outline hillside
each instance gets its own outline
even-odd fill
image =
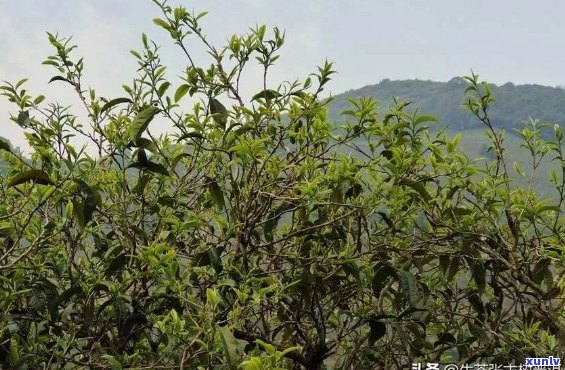
[[[458,131],[476,128],[478,124],[475,118],[468,112],[461,109],[466,83],[462,78],[454,78],[448,82],[439,82],[419,80],[406,80],[394,81],[386,79],[375,85],[369,85],[337,95],[330,106],[331,117],[337,117],[340,112],[348,107],[347,98],[355,98],[363,96],[370,96],[380,101],[381,112],[389,104],[392,96],[413,101],[422,113],[431,114],[437,117],[441,125],[448,125],[451,130]],[[529,117],[552,123],[565,124],[565,89],[537,85],[515,85],[511,83],[507,83],[501,86],[491,85],[496,102],[492,107],[490,114],[492,120],[496,127],[503,128],[510,132],[513,128],[522,127]]]

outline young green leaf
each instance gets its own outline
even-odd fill
[[[175,103],[178,103],[184,96],[189,91],[190,87],[190,86],[186,84],[182,84],[184,85],[179,86],[176,91],[174,95],[174,99]]]
[[[36,97],[33,102],[35,104],[33,105],[38,105],[45,100],[45,96],[44,95],[40,95]]]
[[[171,83],[167,81],[166,81],[162,83],[157,90],[157,93],[158,97],[162,97],[168,88],[170,87]]]

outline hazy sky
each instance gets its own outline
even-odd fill
[[[219,45],[234,33],[241,33],[259,23],[286,29],[286,44],[273,74],[275,80],[292,80],[305,77],[326,59],[334,62],[338,72],[327,91],[336,94],[346,90],[376,83],[384,78],[397,79],[417,78],[443,81],[475,71],[484,79],[497,84],[509,81],[519,84],[565,85],[565,2],[556,0],[425,0],[351,0],[301,1],[237,0],[194,1],[171,1],[171,5],[182,3],[190,10],[210,12],[201,25],[213,43]],[[52,51],[45,35],[46,31],[72,36],[79,48],[76,54],[84,57],[86,80],[102,94],[111,97],[122,95],[120,86],[134,77],[136,67],[129,50],[139,48],[141,31],[161,44],[165,63],[171,65],[170,74],[179,76],[186,62],[161,29],[150,21],[161,14],[150,0],[26,0],[16,1],[0,0],[0,80],[16,81],[24,77],[30,77],[28,88],[34,93],[45,93],[50,100],[72,99],[61,91],[63,84],[47,86],[47,81],[56,73],[41,63]],[[9,112],[16,113],[0,96],[0,136],[8,137],[16,145],[23,145],[23,136],[19,128],[8,120]]]

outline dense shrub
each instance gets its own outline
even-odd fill
[[[119,98],[104,98],[82,84],[84,61],[75,58],[70,40],[49,34],[49,41],[57,52],[44,61],[57,71],[52,81],[77,91],[87,115],[25,90],[25,81],[4,84],[0,90],[16,106],[13,121],[24,130],[33,153],[28,157],[12,152],[7,142],[0,144],[9,172],[0,177],[0,364],[10,368],[98,368],[273,369],[277,368],[400,369],[421,361],[471,363],[480,361],[507,364],[530,356],[563,355],[565,328],[562,306],[565,178],[561,127],[555,126],[553,142],[543,140],[537,123],[523,130],[524,148],[532,154],[532,169],[513,169],[504,154],[502,137],[487,114],[493,98],[487,85],[469,76],[466,106],[486,130],[495,150],[488,169],[481,170],[458,149],[458,139],[426,129],[435,119],[410,109],[409,103],[399,101],[379,119],[375,100],[353,100],[340,127],[327,120],[327,101],[320,97],[334,70],[328,62],[305,80],[270,86],[267,77],[284,41],[283,33],[260,26],[241,36],[232,36],[225,48],[210,46],[198,23],[202,16],[160,3],[163,16],[154,22],[168,32],[188,62],[181,85],[172,84],[154,43],[144,34],[141,50],[132,52],[139,64],[138,75]],[[515,187],[509,173],[518,170],[529,176],[542,156],[553,156],[559,170],[551,174],[559,197],[549,200],[539,199],[531,189]],[[264,68],[265,86],[253,96],[242,96],[238,82],[251,62]],[[208,68],[196,65],[186,44],[196,47],[198,40],[214,61]],[[174,127],[168,135],[152,136],[149,129],[166,121]],[[73,138],[87,139],[88,148],[78,147]]]

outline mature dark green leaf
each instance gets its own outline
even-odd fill
[[[455,216],[462,216],[472,214],[473,212],[473,210],[468,208],[460,207],[456,207],[452,210]]]
[[[391,160],[393,157],[393,152],[390,150],[386,149],[381,152],[381,155],[385,157],[387,160]]]
[[[23,128],[27,128],[29,126],[30,120],[30,116],[29,111],[20,111],[19,113],[16,121],[19,126]]]
[[[275,217],[271,214],[269,214],[268,219],[264,222],[263,226],[263,230],[264,236],[267,241],[272,241],[273,239],[273,232],[279,221],[280,217],[280,216]]]
[[[77,222],[77,223],[81,229],[84,229],[88,221],[85,219],[84,202],[83,200],[73,200],[72,205],[73,203],[73,213],[74,217]]]
[[[543,281],[548,275],[551,276],[550,266],[551,262],[552,261],[548,258],[542,258],[535,264],[532,270],[532,275],[533,279],[532,280],[537,284],[541,284]]]
[[[123,254],[120,254],[114,258],[112,260],[109,264],[107,270],[107,274],[114,274],[122,270],[126,265],[128,261],[128,257],[125,253],[121,253]]]
[[[460,262],[460,257],[456,256],[452,256],[451,260],[447,274],[447,278],[449,281],[453,279],[459,270]]]
[[[451,188],[450,188],[449,192],[448,192],[446,197],[447,199],[451,199],[456,192],[460,189],[460,186],[455,186]]]
[[[446,274],[449,267],[450,261],[449,254],[440,254],[439,257],[439,263],[440,269],[444,275],[445,274]]]
[[[159,151],[157,145],[151,140],[147,138],[141,137],[134,143],[133,141],[127,142],[129,143],[125,146],[128,148],[136,148],[134,147],[145,149],[149,151],[154,154],[159,154]]]
[[[2,139],[0,139],[0,150],[2,150],[7,151],[11,153],[11,150],[9,142]]]
[[[102,200],[100,195],[98,191],[93,188],[84,181],[80,179],[75,179],[76,184],[78,185],[80,190],[84,195],[84,197],[76,212],[83,212],[79,215],[76,214],[78,223],[83,227],[91,221],[95,210],[102,205]]]
[[[130,127],[130,136],[133,142],[137,143],[140,138],[142,134],[147,128],[149,124],[153,119],[160,111],[160,109],[154,106],[148,106],[140,112],[138,114],[134,119]]]
[[[134,193],[139,195],[143,193],[146,186],[149,182],[151,179],[153,177],[147,174],[143,174],[138,180],[135,186],[132,190]]]
[[[374,266],[373,269],[374,270],[372,282],[372,287],[374,295],[377,297],[379,296],[389,277],[396,277],[397,273],[395,269],[391,266],[386,264],[379,263]]]
[[[137,151],[137,159],[139,163],[143,166],[148,162],[147,156],[145,152],[146,151],[141,148]]]
[[[60,76],[53,76],[49,81],[49,83],[56,81],[63,81],[68,83],[74,86],[74,83],[68,79],[64,77]]]
[[[213,246],[209,248],[207,252],[210,260],[210,262],[215,271],[219,274],[222,272],[223,268],[222,259],[221,261],[220,254],[221,252],[217,247]]]
[[[210,98],[209,103],[209,108],[215,122],[220,127],[225,129],[227,123],[228,115],[227,109],[215,98]]]
[[[57,304],[59,305],[63,305],[70,299],[74,296],[77,295],[82,295],[83,291],[80,285],[74,285],[69,288],[61,293],[58,298]]]
[[[346,191],[345,196],[346,200],[348,198],[355,198],[359,196],[362,193],[363,189],[362,185],[358,183],[356,183],[353,185]]]
[[[221,188],[215,180],[211,180],[208,185],[208,189],[216,205],[219,210],[223,210],[225,206],[223,190]]]
[[[268,101],[277,98],[281,96],[281,94],[275,90],[267,89],[268,90],[264,90],[253,96],[252,101],[257,101],[255,100],[263,99]]]
[[[391,230],[395,231],[396,229],[393,222],[391,220],[386,214],[387,213],[381,212],[377,212],[385,222],[387,225]]]
[[[386,325],[382,322],[374,319],[370,319],[369,324],[370,332],[368,342],[369,340],[369,345],[373,346],[377,340],[378,340],[383,337],[386,333]]]
[[[194,131],[193,131],[179,137],[177,141],[180,142],[185,140],[189,138],[203,139],[204,137],[201,133]]]
[[[97,294],[103,291],[107,293],[111,292],[110,291],[110,287],[109,289],[108,283],[104,282],[96,282],[90,289],[90,294]]]
[[[481,293],[484,292],[486,285],[486,271],[483,263],[479,261],[477,261],[473,264],[472,269],[472,276],[476,284],[478,289]]]
[[[468,297],[468,301],[479,316],[479,317],[483,317],[485,313],[485,308],[480,295],[478,291],[473,291]]]
[[[399,271],[399,277],[400,287],[406,301],[413,305],[417,305],[423,297],[423,295],[416,278],[411,272],[407,271]]]
[[[434,344],[434,348],[435,347],[442,345],[454,345],[457,343],[456,339],[451,333],[445,332],[444,333],[440,333],[438,336],[438,342],[437,340]]]
[[[123,98],[117,98],[109,101],[101,108],[100,113],[101,114],[105,112],[115,106],[122,103],[132,103],[131,99],[121,97]]]
[[[224,348],[224,352],[226,356],[228,364],[232,369],[237,369],[240,362],[240,356],[238,350],[240,346],[237,340],[231,331],[227,326],[221,326],[217,328],[222,344]]]
[[[51,180],[49,175],[45,171],[32,169],[34,170],[28,170],[20,172],[11,178],[8,184],[8,187],[12,187],[24,183],[28,182],[32,182],[43,185],[55,185]]]
[[[417,192],[420,196],[422,200],[423,200],[427,203],[432,199],[430,195],[422,182],[418,182],[402,179],[399,183],[399,184],[407,186],[411,188]]]
[[[135,162],[130,165],[129,167],[131,167],[145,170],[154,173],[163,175],[168,176],[169,174],[168,170],[162,164],[153,162],[148,160],[147,161],[143,163],[139,162]]]

